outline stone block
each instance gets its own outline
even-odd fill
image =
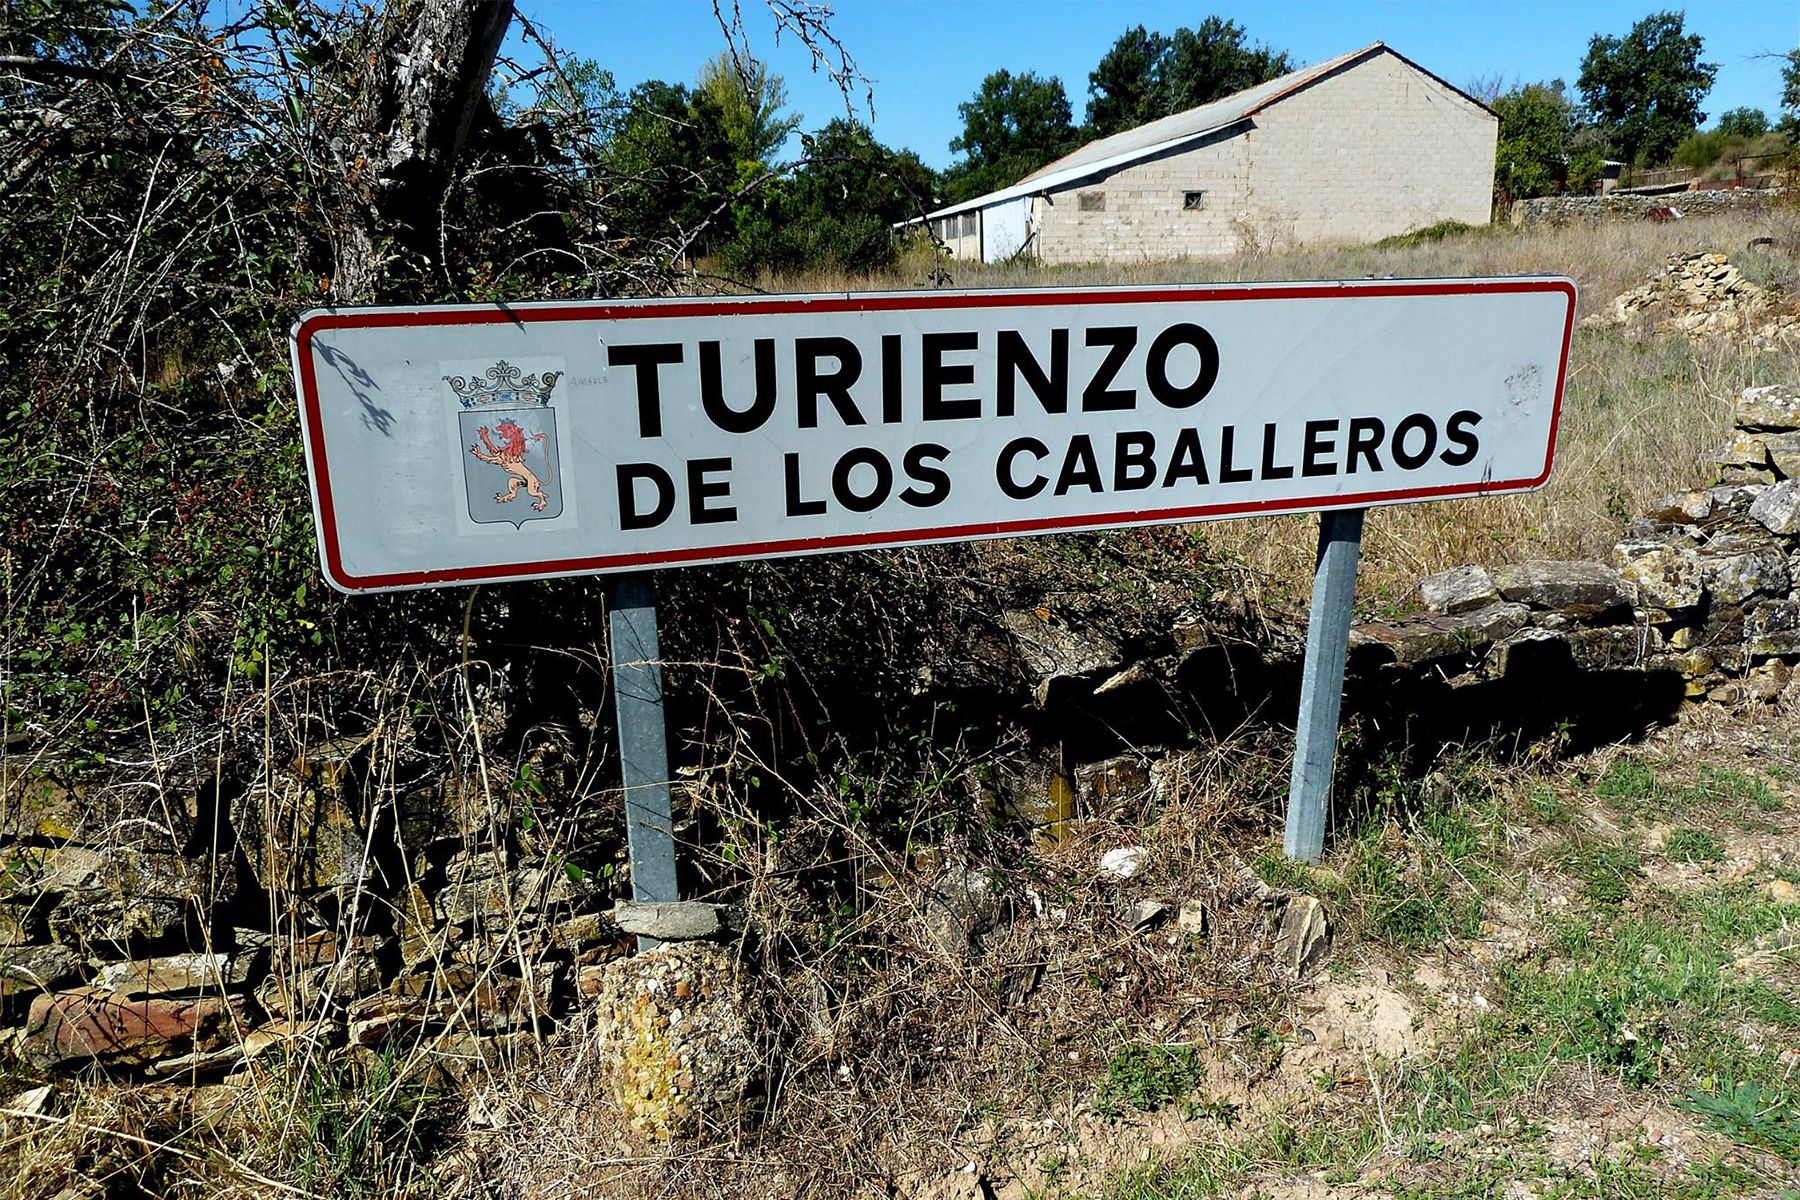
[[[356,884],[360,880],[368,859],[366,830],[350,789],[321,787],[307,779],[281,775],[266,786],[250,789],[233,801],[230,813],[241,847],[255,877],[266,890],[278,894]],[[329,772],[324,778],[340,785],[346,780],[343,773]]]
[[[33,1002],[18,1044],[21,1057],[42,1069],[73,1061],[146,1065],[190,1050],[208,1052],[222,1048],[231,1036],[235,1021],[242,1022],[243,1012],[235,998],[211,997],[193,1000],[124,997],[97,987],[40,995]]]
[[[1494,642],[1509,637],[1527,624],[1530,611],[1522,604],[1502,602],[1453,616],[1422,616],[1394,622],[1369,622],[1353,627],[1351,641],[1353,651],[1373,646],[1381,651],[1368,657],[1376,662],[1396,662],[1405,666],[1483,652]]]
[[[1143,758],[1137,755],[1120,755],[1076,768],[1075,787],[1082,813],[1115,818],[1140,813],[1151,795],[1152,781],[1148,766]]]
[[[1800,481],[1791,478],[1777,483],[1762,491],[1749,506],[1749,515],[1773,533],[1782,536],[1790,536],[1800,532]],[[1800,474],[1799,469],[1786,474]]]
[[[628,934],[654,938],[660,941],[682,941],[708,938],[717,935],[725,926],[718,906],[697,901],[651,902],[621,900],[613,908],[612,919],[619,929]]]
[[[1631,606],[1635,599],[1632,587],[1615,571],[1596,562],[1537,560],[1503,566],[1494,572],[1494,580],[1504,598],[1537,609],[1563,610],[1584,609],[1598,612]]]
[[[89,819],[85,799],[74,787],[48,778],[14,777],[9,774],[0,788],[0,836],[16,839],[33,838],[74,839]]]
[[[1720,466],[1740,466],[1767,469],[1771,464],[1769,445],[1765,439],[1768,434],[1739,429],[1733,431],[1732,438],[1716,453],[1715,460]]]
[[[1800,384],[1776,384],[1767,386],[1748,388],[1741,392],[1735,408],[1735,423],[1741,427],[1781,430],[1800,430]]]
[[[1114,672],[1124,665],[1121,647],[1108,636],[1075,628],[1059,620],[1048,608],[1002,611],[997,620],[1010,636],[1040,706],[1047,702],[1053,684],[1058,680],[1080,678]]]
[[[1622,542],[1615,547],[1614,559],[1622,578],[1637,587],[1639,596],[1645,605],[1671,612],[1683,611],[1699,606],[1704,594],[1700,566],[1694,554],[1688,547],[1658,542]]]
[[[1702,583],[1716,605],[1739,605],[1753,597],[1786,594],[1790,585],[1786,553],[1771,541],[1755,541],[1744,538],[1719,538],[1699,551],[1695,556]]]
[[[1778,431],[1759,434],[1767,450],[1769,464],[1777,476],[1784,478],[1800,477],[1800,431]]]
[[[222,954],[192,953],[110,964],[102,969],[94,981],[96,986],[126,996],[164,996],[238,988],[245,984],[250,976],[253,956],[249,954]]]
[[[1753,655],[1800,655],[1800,602],[1780,600],[1765,603],[1750,609],[1744,617],[1744,650]]]
[[[82,982],[89,966],[84,958],[69,947],[53,944],[15,947],[0,950],[0,998],[10,998],[61,989]]]
[[[1665,496],[1644,515],[1652,521],[1669,524],[1692,524],[1704,521],[1712,515],[1715,499],[1709,490],[1697,490]]]
[[[161,895],[141,895],[130,900],[99,888],[65,894],[49,913],[47,923],[50,936],[56,942],[76,948],[91,957],[104,958],[136,954],[185,942],[190,914],[196,907],[193,898]]]
[[[1500,592],[1487,572],[1478,566],[1469,565],[1454,568],[1429,576],[1420,581],[1419,587],[1423,601],[1431,611],[1446,614],[1456,614],[1497,602],[1501,599]]]
[[[1595,671],[1638,666],[1651,654],[1662,649],[1660,636],[1655,629],[1641,626],[1626,625],[1571,630],[1567,636],[1573,661],[1580,669]]]

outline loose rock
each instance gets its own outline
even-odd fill
[[[1331,930],[1323,904],[1314,897],[1299,895],[1290,898],[1283,910],[1276,940],[1276,950],[1286,965],[1298,975],[1305,975],[1322,962],[1330,947]]]

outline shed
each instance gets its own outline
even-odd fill
[[[957,257],[995,262],[1024,254],[1046,262],[1137,261],[1226,254],[1300,244],[1366,242],[1451,220],[1481,226],[1490,220],[1498,119],[1488,107],[1378,41],[1369,47],[1082,146],[1011,186],[928,214],[934,231]]]

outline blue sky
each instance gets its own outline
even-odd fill
[[[1526,82],[1561,77],[1573,83],[1591,35],[1624,34],[1637,19],[1666,6],[1645,0],[1275,0],[1252,3],[1178,3],[1144,0],[836,0],[833,27],[872,82],[875,133],[887,145],[912,148],[936,168],[953,161],[947,144],[962,128],[955,110],[993,69],[1029,70],[1062,78],[1078,122],[1085,107],[1087,74],[1122,30],[1140,23],[1165,32],[1213,13],[1236,20],[1254,39],[1288,51],[1302,66],[1381,40],[1459,87],[1495,75]],[[691,83],[700,64],[725,45],[709,0],[519,0],[519,7],[560,45],[611,70],[622,89],[649,78]],[[1711,0],[1686,4],[1686,28],[1705,37],[1705,58],[1720,68],[1704,109],[1710,117],[1745,104],[1774,115],[1780,91],[1780,65],[1770,57],[1800,45],[1800,3],[1795,0]],[[776,43],[764,0],[741,0],[752,49],[788,81],[790,107],[803,113],[809,130],[844,112],[844,101],[790,35]],[[867,100],[857,96],[859,117],[868,121]]]

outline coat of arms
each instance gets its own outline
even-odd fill
[[[555,411],[550,402],[553,390],[563,372],[547,371],[525,375],[520,368],[502,359],[476,376],[444,376],[463,409],[458,415],[462,443],[468,448],[462,460],[469,515],[478,523],[509,523],[520,528],[525,521],[556,518],[564,510],[558,463]]]

